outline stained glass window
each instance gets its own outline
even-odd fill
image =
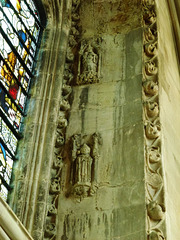
[[[13,164],[15,157],[18,139],[21,137],[21,125],[23,117],[31,79],[33,76],[33,68],[35,61],[37,47],[39,42],[39,38],[42,28],[40,21],[40,17],[33,0],[0,0],[0,194],[6,201],[8,192],[10,189],[10,182]]]

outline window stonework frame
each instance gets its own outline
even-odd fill
[[[70,28],[70,16],[71,1],[69,0],[57,1],[59,0],[47,1],[43,0],[43,4],[47,15],[47,25],[44,31],[38,56],[36,72],[30,93],[31,97],[27,108],[28,110],[24,125],[24,138],[20,140],[17,153],[18,161],[16,164],[14,171],[14,177],[13,190],[10,196],[9,203],[13,210],[34,239],[42,239],[44,223],[46,214],[46,206],[49,193],[50,175],[53,158],[54,143],[56,134],[58,110],[61,98],[61,92],[65,58],[68,33]]]

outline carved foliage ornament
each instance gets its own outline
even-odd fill
[[[161,240],[165,239],[165,219],[164,196],[164,187],[162,171],[161,148],[161,128],[159,118],[159,107],[158,84],[158,62],[157,41],[158,43],[157,34],[156,14],[155,7],[155,0],[143,0],[143,9],[144,31],[144,63],[143,86],[143,91],[144,111],[144,122],[146,158],[146,166],[145,170],[146,188],[147,214],[147,234],[148,240]]]

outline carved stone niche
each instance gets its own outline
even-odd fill
[[[159,221],[163,219],[164,217],[164,212],[162,207],[155,201],[151,201],[147,206],[147,209],[148,215],[150,218],[151,219],[155,221]]]
[[[156,48],[157,43],[147,43],[147,45],[146,43],[144,47],[146,55],[150,57],[152,57],[156,55],[157,53],[157,46]]]
[[[161,129],[160,124],[156,123],[147,122],[145,125],[145,129],[146,135],[148,139],[155,139],[159,137],[160,135],[160,131]]]
[[[155,62],[151,61],[147,62],[146,61],[145,67],[145,71],[148,76],[156,75],[158,70],[156,66]]]
[[[89,196],[93,195],[96,191],[98,186],[97,185],[97,168],[99,157],[99,143],[100,143],[98,134],[94,134],[91,138],[91,142],[89,143],[82,142],[82,139],[80,135],[74,135],[71,140],[72,145],[71,166],[71,174],[70,181],[72,186],[71,191],[71,195],[72,195],[77,198],[82,199]]]
[[[148,240],[163,240],[166,238],[162,235],[164,234],[159,230],[158,229],[151,231],[149,235],[148,236]]]
[[[146,81],[144,84],[144,90],[147,95],[154,96],[158,94],[158,87],[157,83],[156,83],[152,81]]]
[[[151,102],[149,101],[145,103],[146,111],[148,117],[152,118],[158,116],[159,110],[159,108],[157,102]]]
[[[97,40],[91,40],[87,41],[83,40],[81,43],[79,52],[78,71],[76,82],[77,85],[87,84],[98,83],[99,81],[100,61],[100,43],[99,39],[95,39]]]

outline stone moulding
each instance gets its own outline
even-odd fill
[[[143,40],[144,48],[144,52],[143,87],[142,92],[144,105],[143,108],[144,127],[145,145],[145,173],[146,195],[147,217],[147,240],[161,240],[166,239],[165,211],[164,192],[164,186],[162,166],[161,145],[161,126],[159,116],[159,102],[158,79],[158,41],[157,28],[156,5],[155,0],[143,0],[143,12],[144,34]]]
[[[49,239],[51,240],[56,239],[58,218],[57,210],[58,208],[58,198],[63,188],[62,179],[61,181],[62,170],[64,163],[64,157],[63,157],[66,140],[66,130],[68,123],[69,111],[71,107],[72,82],[74,78],[73,66],[74,62],[75,50],[77,46],[79,39],[79,10],[80,0],[73,0],[71,8],[71,26],[69,30],[68,43],[66,53],[66,57],[65,61],[63,78],[61,96],[61,100],[59,104],[59,111],[57,121],[56,137],[54,145],[54,157],[51,172],[51,180],[50,184],[48,201],[47,208],[47,215],[46,219],[44,235],[44,239]]]

